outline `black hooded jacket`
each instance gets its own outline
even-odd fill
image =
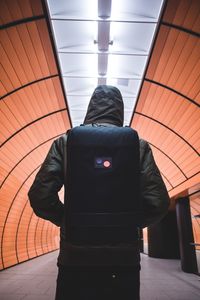
[[[122,265],[131,266],[138,265],[140,260],[138,243],[127,245],[120,245],[117,247],[112,245],[96,246],[74,246],[67,242],[65,237],[64,216],[64,205],[59,199],[58,193],[64,183],[66,157],[67,133],[53,142],[49,152],[30,189],[28,194],[30,201],[32,207],[37,216],[48,220],[61,227],[60,253],[58,259],[58,264],[64,266],[74,265],[78,266],[85,265],[97,266],[100,265]],[[143,203],[143,217],[141,221],[141,227],[146,227],[160,220],[166,214],[169,204],[169,198],[166,188],[159,171],[155,163],[150,147],[146,141],[140,139],[140,171],[141,193],[141,199]],[[120,92],[116,87],[103,85],[96,88],[91,98],[84,122],[88,126],[123,126],[124,110],[122,97]],[[67,187],[65,187],[65,193],[67,193]]]
[[[104,85],[101,85],[96,88],[91,98],[85,118],[84,123],[84,124],[105,123],[118,126],[123,126],[124,116],[124,106],[121,93],[120,92],[116,87]]]

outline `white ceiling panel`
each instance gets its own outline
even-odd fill
[[[123,98],[124,102],[124,109],[128,111],[132,111],[132,108],[135,103],[136,99],[137,98],[131,97],[133,98],[127,98],[125,97]]]
[[[72,110],[76,110],[81,112],[82,111],[84,110],[84,113],[86,109],[90,99],[90,97],[86,96],[68,96],[68,101],[70,105],[70,109]]]
[[[127,126],[129,125],[131,117],[132,117],[133,110],[133,106],[134,107],[136,102],[136,98],[132,97],[133,98],[128,98],[124,97],[123,99],[124,103],[124,125]]]
[[[85,110],[79,111],[81,110],[76,110],[70,109],[70,113],[71,117],[73,120],[73,127],[78,126],[82,124],[83,124],[84,119],[85,115],[86,110],[85,112]]]
[[[63,76],[72,77],[97,77],[98,75],[98,56],[95,54],[78,54],[60,53],[59,55],[62,72]]]
[[[90,97],[92,94],[94,90],[97,85],[97,78],[86,78],[86,77],[79,79],[81,78],[66,78],[68,77],[64,78],[64,83],[66,91],[68,96],[85,96]]]
[[[73,121],[73,126],[77,126],[83,123],[87,109],[88,104],[91,96],[84,96],[80,95],[76,96],[71,95],[67,97],[67,98],[69,106],[70,114]]]
[[[115,20],[124,21],[128,21],[147,22],[157,22],[159,16],[163,1],[159,0],[113,0],[112,3],[112,8],[111,19]]]
[[[130,120],[132,116],[133,111],[132,110],[128,110],[124,109],[124,126],[129,126]]]
[[[78,125],[83,122],[87,107],[92,94],[97,84],[107,84],[116,86],[121,92],[124,100],[125,114],[125,125],[129,125],[133,113],[148,61],[163,5],[164,0],[72,0],[46,0],[48,10],[63,82],[66,93],[70,114],[73,126]]]
[[[111,6],[111,20],[126,21],[154,22],[157,22],[159,16],[163,1],[159,0],[113,0]],[[98,20],[98,0],[62,0],[48,0],[49,9],[51,18],[69,19]]]
[[[111,40],[113,41],[113,45],[108,49],[112,52],[119,52],[122,54],[135,54],[148,55],[156,25],[151,23],[131,23],[115,22],[111,22]]]
[[[97,19],[98,17],[98,1],[96,0],[49,0],[46,2],[48,2],[50,13],[51,18],[66,19],[82,19],[86,20]]]
[[[123,55],[115,55],[111,54],[109,58],[107,75],[108,77],[112,77],[133,79],[142,78],[143,73],[147,59],[147,56],[143,56]]]
[[[115,86],[120,90],[123,97],[124,98],[132,98],[137,96],[140,86],[141,81],[139,78],[139,80],[121,79],[116,79],[108,78],[107,83],[108,85],[112,85]]]
[[[56,41],[58,52],[98,52],[97,44],[93,43],[97,40],[97,35],[98,21],[69,21],[57,20],[52,22]],[[113,53],[118,52],[122,54],[136,54],[147,55],[150,48],[152,39],[156,24],[150,24],[144,23],[140,24],[136,23],[111,22],[110,35],[110,40],[112,43],[109,48],[109,52]]]
[[[65,20],[67,21],[53,21],[53,26],[55,34],[56,42],[58,51],[61,52],[89,52],[93,52],[97,51],[97,45],[93,43],[96,38],[97,38],[96,33],[97,35],[97,29],[98,23],[95,21],[69,21]]]

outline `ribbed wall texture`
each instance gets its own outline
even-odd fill
[[[1,144],[0,155],[1,166],[0,175],[0,259],[0,269],[10,266],[56,249],[59,247],[59,229],[52,224],[37,217],[33,212],[28,200],[27,193],[39,168],[47,153],[53,140],[63,134],[70,127],[68,114],[62,90],[46,20],[40,0],[24,0],[22,1],[0,1],[0,9],[2,30],[0,32],[0,45],[1,61],[0,70],[1,78],[0,93],[1,97],[0,104],[0,113],[1,131],[0,140]]]
[[[185,190],[191,189],[191,187],[200,183],[200,70],[200,2],[197,0],[168,0],[154,45],[141,89],[139,97],[132,120],[132,126],[138,131],[140,136],[149,142],[171,197],[173,197]],[[195,238],[197,245],[200,239],[200,234],[199,219],[193,219]],[[191,210],[196,209],[196,214],[200,213],[200,208],[197,204],[199,200],[194,200],[191,204]]]
[[[0,0],[0,23],[2,27],[0,33],[0,55],[1,59],[0,68],[0,124],[1,128],[0,137],[1,146],[0,153],[0,269],[5,268],[18,263],[58,248],[59,236],[59,229],[49,222],[36,217],[31,208],[28,200],[27,193],[34,178],[50,147],[52,141],[68,130],[71,125],[68,109],[59,74],[59,70],[48,25],[48,17],[42,5],[40,0]],[[169,0],[161,20],[147,69],[144,78],[131,124],[139,133],[140,137],[146,139],[150,144],[171,197],[200,182],[200,85],[200,9],[199,0]],[[195,238],[197,244],[200,240],[200,230],[198,218],[193,218]],[[199,200],[191,200],[192,215],[200,213]]]

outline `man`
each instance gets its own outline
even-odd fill
[[[58,192],[64,183],[66,160],[67,134],[61,137],[54,142],[29,192],[30,203],[35,213],[40,217],[49,220],[61,228],[61,232],[60,251],[58,259],[58,264],[59,270],[57,282],[56,300],[69,299],[125,299],[139,299],[139,282],[140,260],[138,237],[135,237],[135,243],[126,246],[100,245],[91,246],[85,245],[74,245],[66,240],[64,206],[59,199]],[[160,220],[168,210],[169,200],[167,191],[152,155],[151,149],[146,141],[140,139],[140,195],[143,205],[142,216],[140,224],[140,228],[148,226]],[[123,101],[120,91],[115,87],[102,85],[96,88],[91,98],[84,122],[85,127],[86,126],[123,127],[124,110]],[[123,264],[120,263],[121,257],[123,257]]]

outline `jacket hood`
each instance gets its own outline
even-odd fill
[[[109,123],[118,126],[123,126],[124,116],[124,106],[122,97],[121,93],[117,88],[113,86],[103,85],[99,85],[94,91],[88,106],[87,112],[85,117],[84,124],[99,123]]]

